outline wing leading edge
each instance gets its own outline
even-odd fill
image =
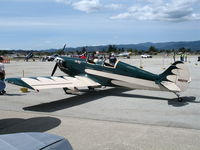
[[[8,78],[5,80],[9,83],[24,87],[26,87],[30,89],[37,90],[47,89],[56,88],[74,88],[74,87],[78,88],[91,86],[100,86],[100,84],[87,77],[83,76],[77,76],[73,77],[63,76],[55,77],[49,76],[51,77],[36,77],[18,78]]]

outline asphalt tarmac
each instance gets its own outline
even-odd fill
[[[200,72],[200,63],[197,62],[197,56],[190,56],[187,63],[191,74],[192,81],[187,91],[182,93],[183,103],[177,102],[176,97],[173,93],[165,92],[138,90],[134,90],[122,88],[103,88],[90,93],[86,93],[82,92],[81,95],[66,95],[62,89],[58,89],[42,90],[39,92],[29,90],[28,93],[21,93],[20,87],[8,84],[6,90],[8,95],[0,96],[0,134],[6,134],[20,132],[46,132],[62,136],[69,140],[75,150],[145,150],[153,150],[157,149],[168,150],[175,150],[179,149],[184,150],[199,150],[200,144]],[[11,61],[11,64],[5,64],[7,77],[12,77],[49,76],[53,69],[55,62],[35,62]],[[145,59],[141,59],[137,57],[129,59],[122,59],[120,60],[139,67],[142,66],[144,70],[150,71],[154,73],[161,73],[173,62],[172,58],[167,58],[157,57]],[[55,75],[63,75],[65,74],[58,70]]]

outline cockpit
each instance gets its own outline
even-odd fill
[[[108,59],[86,59],[87,63],[94,65],[98,65],[108,67],[112,67],[113,68],[117,62],[117,61],[114,63],[110,63]]]

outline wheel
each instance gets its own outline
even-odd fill
[[[88,88],[90,92],[96,91],[95,90],[95,88],[89,86]]]
[[[67,88],[63,88],[63,89],[66,95],[67,94],[72,94],[73,96],[74,91]]]
[[[178,98],[178,102],[182,102],[183,100],[183,98],[179,97]]]

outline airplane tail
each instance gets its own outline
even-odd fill
[[[173,92],[180,92],[184,91],[188,88],[190,81],[191,83],[191,79],[190,75],[189,70],[186,65],[182,62],[180,61],[176,61],[167,69],[162,73],[158,76],[160,76],[160,84],[162,85],[169,90]]]

